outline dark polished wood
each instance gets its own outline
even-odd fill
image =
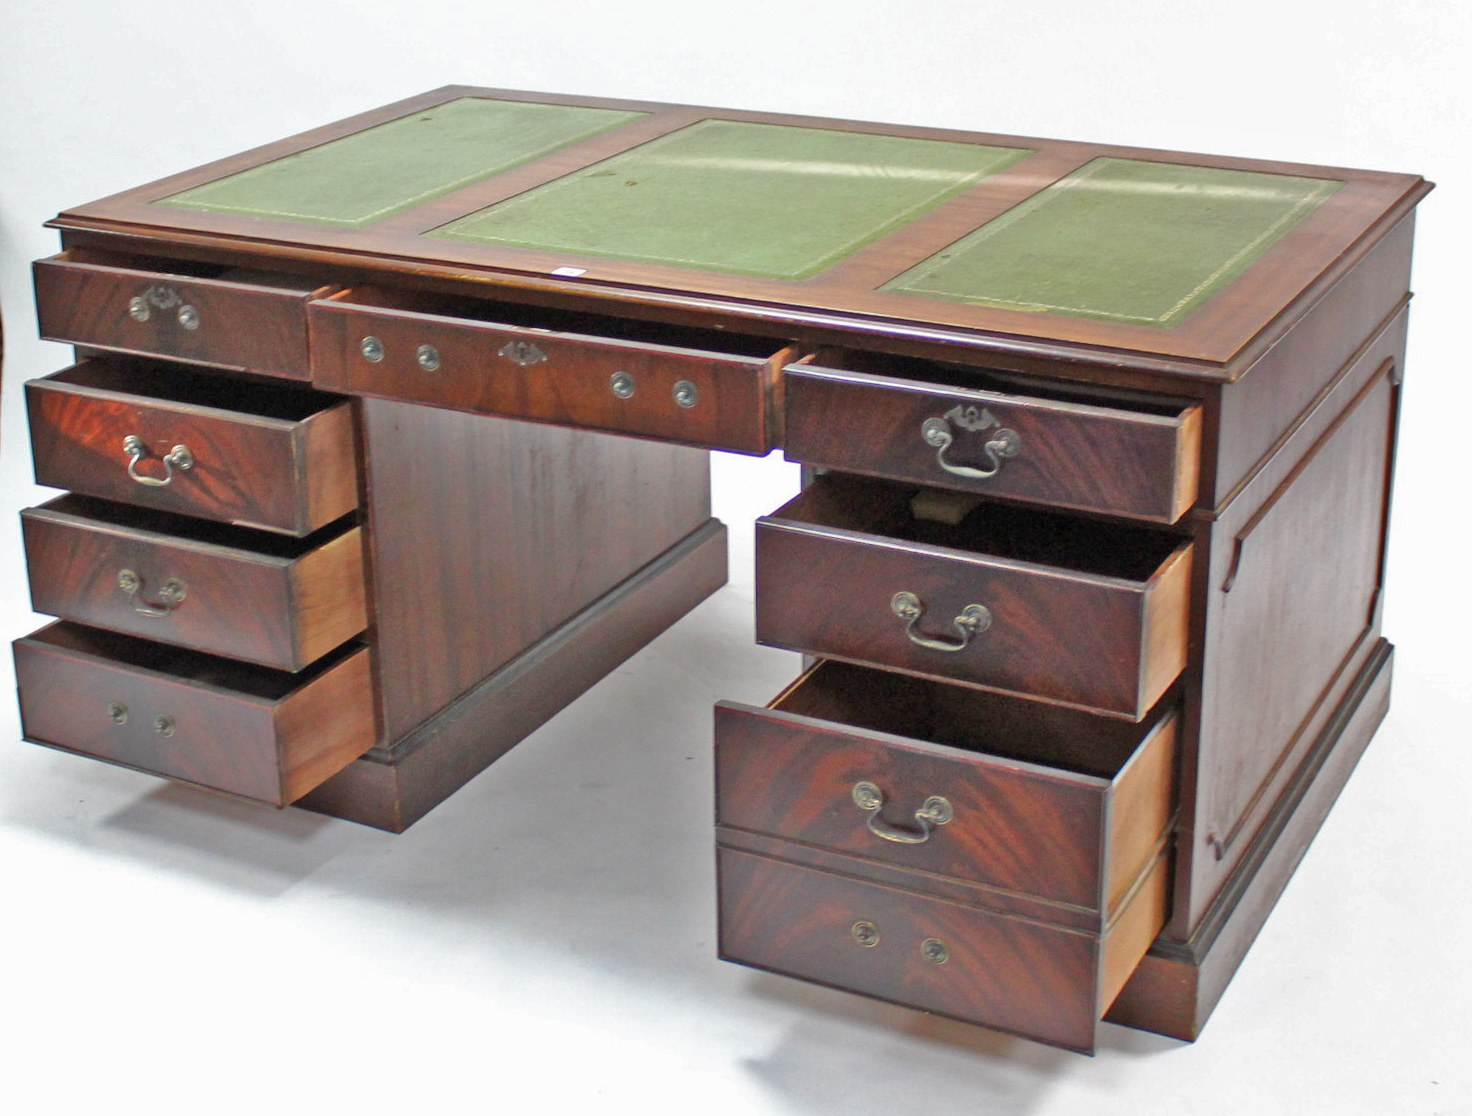
[[[757,638],[762,643],[1015,693],[1131,719],[1143,717],[1185,665],[1191,546],[1168,534],[1034,514],[1002,505],[979,505],[956,527],[922,520],[910,512],[911,488],[830,475],[775,513],[757,521]],[[953,620],[974,604],[989,610],[990,624],[963,639]],[[903,591],[918,597],[924,614],[912,623],[894,612],[893,598]],[[922,646],[919,639],[943,642],[951,649]]]
[[[375,399],[360,403],[366,476],[371,498],[368,515],[375,642],[385,740],[399,738],[707,522],[710,516],[707,452]]]
[[[1213,529],[1205,622],[1214,634],[1204,659],[1200,758],[1193,783],[1195,810],[1190,877],[1180,883],[1180,928],[1195,927],[1284,784],[1303,763],[1310,745],[1378,640],[1390,490],[1390,465],[1399,395],[1397,333],[1370,349],[1328,402],[1308,417],[1271,465],[1259,473]]]
[[[1157,854],[1172,816],[1177,719],[1167,710],[1145,725],[1133,725],[995,695],[968,692],[836,662],[823,662],[765,709],[721,703],[715,713],[717,824],[760,832],[1098,911],[1107,918]],[[942,824],[920,824],[915,816],[933,794],[945,797],[955,815]],[[853,800],[855,786],[869,782],[881,791],[884,804],[873,817]],[[1115,799],[1129,800],[1129,810],[1115,810]]]
[[[773,448],[777,410],[771,403],[781,368],[796,352],[757,340],[705,332],[652,327],[632,330],[621,322],[569,315],[565,324],[546,312],[531,315],[515,307],[439,305],[433,310],[421,308],[429,299],[357,289],[310,305],[317,385],[331,390],[653,438],[760,455]],[[364,354],[365,338],[374,338],[376,360]],[[432,349],[432,368],[423,367],[426,344]]]
[[[290,671],[299,670],[368,628],[361,528],[354,526],[298,540],[68,495],[21,513],[33,608],[45,614]]]
[[[369,650],[351,646],[300,675],[268,670],[60,621],[14,643],[24,736],[29,740],[276,806],[289,804],[364,753],[374,741]]]
[[[305,808],[394,832],[402,832],[726,582],[726,530],[718,520],[709,521],[392,744],[372,750],[296,804]]]
[[[1201,407],[1179,400],[1110,400],[1071,395],[1050,384],[992,380],[972,369],[945,370],[916,362],[895,362],[828,352],[789,366],[785,375],[785,454],[809,465],[1076,509],[1172,524],[1194,504],[1199,466]],[[926,423],[939,423],[950,440],[940,448],[923,436]],[[1010,456],[995,442],[1005,430],[1017,440]]]
[[[37,483],[152,508],[303,536],[356,509],[359,501],[354,430],[347,402],[308,391],[241,382],[234,384],[206,381],[168,366],[90,361],[25,385]],[[141,439],[144,451],[133,472],[161,484],[149,485],[129,473],[131,455],[124,447],[130,435]],[[166,467],[165,460],[182,444],[194,459],[188,468]]]
[[[34,279],[39,326],[43,338],[99,349],[164,358],[302,381],[311,379],[303,305],[309,298],[330,293],[332,288],[295,276],[206,266],[191,268],[179,261],[141,260],[77,250],[34,263]]]
[[[1139,957],[1111,966],[1102,937],[1007,915],[722,847],[718,851],[720,953],[723,958],[942,1014],[1078,1051],[1093,1052],[1097,1023],[1104,1009],[1106,973],[1132,969]],[[1134,899],[1148,925],[1163,918],[1165,867],[1162,859]],[[1141,954],[1153,929],[1126,935]],[[1136,929],[1123,919],[1114,929]]]

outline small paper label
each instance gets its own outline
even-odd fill
[[[577,277],[583,275],[587,269],[570,267],[561,267],[550,271],[551,276],[566,277]]]

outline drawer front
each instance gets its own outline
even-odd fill
[[[367,629],[362,532],[357,526],[312,548],[251,550],[226,527],[216,539],[197,531],[187,538],[67,511],[78,499],[67,496],[46,506],[21,513],[33,607],[41,613],[289,671],[297,671]]]
[[[233,670],[229,662],[57,623],[14,644],[24,737],[28,740],[277,806],[289,804],[353,761],[375,744],[368,649],[357,647],[306,678],[243,667]]]
[[[230,410],[150,396],[123,389],[135,381],[89,378],[91,368],[81,367],[26,384],[37,483],[172,512],[304,536],[354,509],[358,503],[354,432],[347,401],[327,402],[322,410],[296,420]]]
[[[1200,406],[1184,404],[1172,413],[1156,413],[925,383],[860,373],[794,366],[785,372],[785,455],[805,464],[1077,509],[1168,523],[1176,521],[1196,500],[1201,419]]]
[[[43,338],[95,348],[167,358],[304,381],[310,378],[305,306],[313,294],[328,293],[320,284],[287,276],[224,272],[225,278],[208,278],[96,261],[71,253],[34,263],[34,276],[40,331]]]
[[[1181,542],[1146,579],[1136,580],[1059,569],[811,522],[798,507],[803,498],[757,523],[756,638],[765,644],[1031,696],[1097,712],[1138,719],[1157,701],[1185,666],[1190,565],[1189,543]]]
[[[1101,954],[1098,936],[1007,916],[724,848],[717,853],[721,957],[727,959],[1002,1030],[1077,1050],[1092,1051],[1099,1008]]]
[[[788,351],[760,356],[741,356],[355,305],[328,299],[311,304],[314,374],[318,386],[329,389],[761,455],[775,446],[776,411],[771,398],[782,365],[794,354]]]
[[[817,664],[766,708],[719,703],[715,715],[717,823],[721,825],[1015,893],[1095,913],[1084,925],[1102,926],[1159,851],[1171,821],[1179,719],[1169,710],[1140,725],[829,661]]]

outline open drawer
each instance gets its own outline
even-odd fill
[[[300,539],[72,495],[21,512],[33,608],[45,614],[289,671],[298,671],[368,628],[362,529],[340,522]]]
[[[579,314],[360,287],[313,303],[310,308],[315,382],[322,388],[761,455],[776,445],[780,410],[774,398],[783,365],[797,354],[777,341]]]
[[[913,487],[834,474],[820,477],[794,500],[756,524],[757,639],[770,645],[1040,698],[1047,701],[1135,720],[1144,715],[1186,665],[1191,541],[1159,530],[1088,520],[962,497],[959,503]]]
[[[37,483],[103,498],[301,536],[332,522],[358,506],[355,434],[349,401],[290,385],[234,381],[218,376],[200,377],[178,367],[139,361],[93,359],[25,385]]]
[[[349,644],[298,674],[275,671],[59,621],[13,644],[23,732],[27,740],[277,806],[292,803],[373,747],[376,741],[369,650]]]
[[[716,711],[716,763],[722,956],[1071,1047],[1089,1049],[1095,1026],[1165,921],[1178,725],[1173,708],[1156,709],[1143,724],[1129,724],[835,662],[820,662],[765,709],[721,703]]]
[[[1165,523],[1174,522],[1192,506],[1197,494],[1202,415],[1199,403],[1117,390],[1106,392],[915,360],[827,351],[790,365],[784,377],[786,455],[807,465],[907,480],[1001,497]]]
[[[44,338],[92,348],[153,356],[304,381],[310,376],[305,308],[309,299],[336,289],[314,280],[289,275],[183,261],[121,256],[76,249],[33,264],[40,333]]]

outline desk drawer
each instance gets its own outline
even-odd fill
[[[315,380],[320,387],[504,416],[614,432],[753,454],[765,454],[775,445],[778,410],[773,401],[782,366],[796,354],[779,343],[548,311],[462,302],[446,304],[410,295],[362,289],[312,303],[310,310]]]
[[[1171,821],[1178,720],[1173,710],[1156,710],[1144,724],[1137,724],[826,660],[813,667],[765,709],[726,703],[716,706],[717,824],[981,885],[1097,913],[1095,926],[1114,915],[1158,853]]]
[[[333,288],[299,277],[178,261],[132,259],[74,250],[33,264],[40,333],[46,339],[126,353],[154,356],[305,381],[310,376],[305,308],[310,297],[330,293]]]
[[[883,482],[829,474],[757,525],[757,638],[761,643],[1039,698],[1063,705],[1134,719],[1142,717],[1177,677],[1186,662],[1191,553],[1189,541],[1159,530],[1090,521],[979,501],[953,526],[913,514],[930,493]]]
[[[367,628],[362,531],[358,527],[301,540],[71,495],[21,512],[33,607],[45,614],[290,671],[298,671]]]
[[[1159,858],[1119,921],[1102,933],[1091,933],[990,911],[984,907],[934,898],[918,891],[872,882],[729,848],[720,848],[717,861],[721,958],[1087,1052],[1093,1052],[1097,1025],[1164,922],[1168,859]]]
[[[137,362],[90,360],[26,385],[37,483],[112,500],[303,536],[357,508],[358,502],[355,438],[349,402],[300,388],[201,377],[175,367]]]
[[[364,647],[347,647],[300,674],[289,674],[61,622],[15,642],[14,649],[24,735],[28,740],[274,805],[290,804],[375,745],[369,654]]]
[[[785,372],[786,456],[809,465],[894,478],[996,496],[1165,523],[1175,522],[1196,501],[1202,409],[1195,403],[1146,399],[1117,404],[1076,393],[1036,394],[978,370],[957,371],[913,361],[898,367],[927,380],[814,366],[805,360]]]

